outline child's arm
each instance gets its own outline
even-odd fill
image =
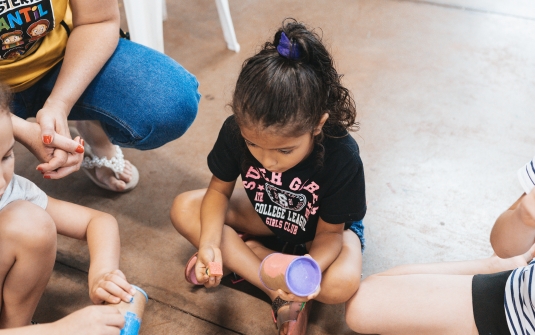
[[[318,264],[322,273],[334,262],[339,255],[341,251],[343,243],[343,238],[344,224],[330,224],[319,218],[315,236],[309,248],[309,254]],[[306,297],[298,297],[293,294],[278,289],[278,293],[282,299],[289,301],[307,301],[315,298],[320,292],[320,287],[318,290],[312,294]]]
[[[116,307],[108,306],[89,306],[73,313],[53,323],[41,324],[17,328],[0,330],[0,335],[52,335],[63,334],[92,335],[119,334],[120,330],[124,327],[125,319]]]
[[[490,239],[492,247],[497,255],[502,258],[507,258],[525,253],[535,242],[535,188],[528,194],[522,195],[510,208],[500,215],[496,221],[492,230]]]
[[[323,272],[331,265],[341,252],[343,239],[344,224],[331,224],[324,221],[323,219],[319,218],[315,236],[309,249],[309,254],[319,265],[322,272]]]
[[[214,176],[213,175],[201,205],[201,235],[199,245],[198,261],[195,268],[198,281],[208,287],[218,286],[221,276],[214,276],[210,277],[205,273],[209,262],[216,262],[223,265],[220,248],[222,231],[230,197],[234,189],[235,181],[229,182],[225,182]]]
[[[118,225],[114,217],[106,213],[49,197],[48,204],[46,210],[54,220],[59,234],[82,240],[87,240],[90,254],[90,265],[88,278],[90,299],[97,305],[103,302],[116,303],[130,300],[135,292],[133,287],[127,282],[124,275],[119,269],[120,245]]]

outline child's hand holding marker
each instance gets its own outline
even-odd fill
[[[115,270],[110,272],[95,276],[96,278],[90,282],[90,297],[93,303],[98,304],[105,302],[112,304],[116,304],[122,301],[126,302],[130,302],[136,291],[132,285],[128,283],[125,276],[121,270]]]
[[[221,256],[221,252],[219,248],[211,247],[204,247],[199,250],[197,261],[195,268],[196,277],[198,282],[202,284],[208,288],[218,286],[221,281],[223,273],[222,271],[223,265]]]

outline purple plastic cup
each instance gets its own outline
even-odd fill
[[[265,287],[271,290],[281,289],[286,292],[290,292],[298,296],[307,296],[315,292],[319,287],[322,276],[320,267],[314,259],[304,256],[296,256],[279,253],[274,253],[266,257],[262,262],[259,273],[260,278]]]

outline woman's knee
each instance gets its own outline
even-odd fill
[[[191,125],[196,117],[200,96],[196,77],[171,58],[150,48],[125,40],[121,39],[117,48],[106,64],[85,92],[82,98],[83,105],[96,105],[97,108],[88,109],[80,107],[83,111],[83,117],[89,116],[100,121],[112,142],[119,145],[144,150],[154,149],[182,136]],[[94,109],[101,110],[95,114]]]
[[[197,91],[197,82],[194,76],[192,78],[181,83],[175,83],[179,86],[168,92],[164,98],[154,102],[155,103],[151,108],[152,111],[148,121],[150,128],[145,131],[144,137],[135,143],[135,148],[143,150],[147,150],[157,148],[182,136],[187,131],[194,121],[197,115],[199,99],[200,95]],[[187,78],[183,73],[183,77]]]
[[[182,136],[191,125],[197,115],[200,96],[198,89],[199,84],[195,76],[171,58],[165,55],[158,53],[151,49],[137,46],[134,43],[132,47],[137,47],[138,51],[150,58],[140,57],[142,69],[138,75],[146,80],[155,82],[155,84],[147,85],[138,88],[144,96],[141,108],[151,107],[145,119],[150,126],[150,130],[145,137],[136,143],[135,147],[143,150],[156,148]],[[146,59],[151,59],[151,65],[147,68]]]
[[[10,203],[0,211],[0,238],[6,242],[13,242],[16,246],[31,250],[55,250],[57,238],[57,233],[55,223],[48,213],[40,207],[27,201],[20,200]]]

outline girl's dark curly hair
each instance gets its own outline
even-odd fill
[[[283,21],[283,27],[276,32],[273,42],[266,42],[261,51],[244,62],[235,89],[231,106],[239,125],[264,129],[272,126],[284,135],[299,136],[308,132],[312,132],[319,123],[323,114],[328,112],[329,116],[323,128],[326,136],[338,134],[343,130],[358,130],[355,103],[348,89],[341,85],[341,77],[334,67],[333,59],[322,43],[319,35],[293,19]],[[301,53],[297,59],[291,59],[281,56],[277,50],[283,31],[293,45],[298,44]],[[322,143],[323,133],[316,137],[316,143]]]

